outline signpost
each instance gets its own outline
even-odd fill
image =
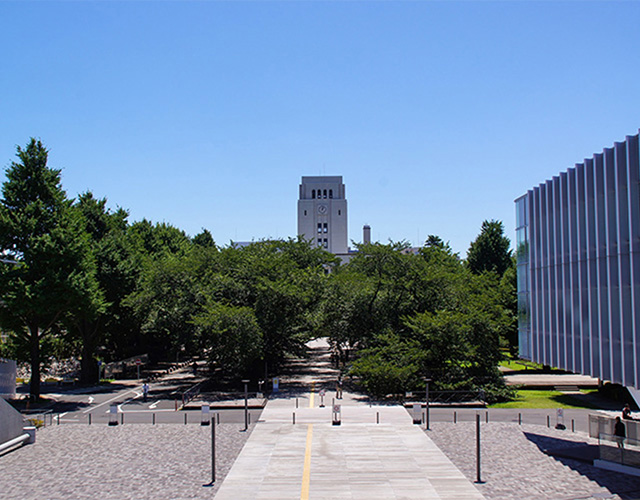
[[[341,405],[339,404],[335,404],[333,405],[332,418],[332,425],[341,425]]]
[[[117,426],[118,422],[117,418],[118,408],[117,404],[112,404],[110,407],[109,422],[109,426]]]
[[[206,426],[210,424],[210,405],[208,404],[203,404],[201,407],[201,426]]]
[[[137,367],[137,379],[140,379],[140,372],[141,358],[140,360],[139,358],[135,360],[135,363]]]
[[[274,378],[273,379],[273,393],[278,393],[279,391],[279,379],[280,378],[276,377]]]
[[[415,403],[412,405],[413,423],[416,424],[421,424],[422,422],[422,417],[421,406],[423,406],[419,403]]]
[[[325,391],[323,388],[319,393],[321,400],[319,407],[325,407],[324,402]]]
[[[564,418],[563,409],[559,407],[556,411],[557,422],[556,425],[556,429],[562,430],[566,429],[566,427],[564,423]]]

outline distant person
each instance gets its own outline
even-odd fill
[[[197,375],[198,370],[198,366],[196,362],[195,361],[192,365],[193,373],[194,376]]]
[[[343,393],[342,387],[343,383],[342,381],[342,377],[341,374],[338,378],[336,386],[336,399],[342,399],[342,391]]]
[[[634,420],[632,416],[632,413],[629,404],[626,404],[623,409],[622,412],[622,419],[627,420]]]
[[[149,385],[145,382],[143,385],[142,390],[143,388],[143,401],[146,402],[147,402],[148,395],[149,389]]]
[[[618,416],[615,421],[614,430],[614,436],[619,448],[624,448],[624,441],[626,437],[626,431],[625,424],[622,422],[620,417]]]

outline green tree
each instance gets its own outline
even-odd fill
[[[194,317],[193,322],[198,327],[201,345],[208,354],[208,358],[211,365],[220,369],[224,373],[238,375],[247,373],[253,363],[261,357],[262,351],[262,333],[252,309],[248,307],[238,306],[231,306],[218,303],[205,305],[203,312]]]
[[[192,238],[192,241],[194,244],[206,247],[215,247],[215,243],[212,235],[207,229],[203,229],[203,230]]]
[[[510,240],[504,236],[504,230],[502,222],[494,220],[488,221],[485,220],[482,224],[481,232],[476,239],[472,242],[468,251],[467,262],[469,268],[473,273],[478,274],[487,271],[491,271],[496,272],[500,277],[512,264],[510,245]]]
[[[12,162],[6,173],[7,179],[2,188],[3,197],[0,201],[0,248],[3,254],[12,257],[20,263],[15,266],[2,265],[0,276],[0,288],[2,295],[0,318],[5,326],[28,345],[31,368],[30,394],[34,399],[40,396],[41,347],[58,320],[80,300],[82,287],[86,284],[84,277],[87,244],[85,235],[70,210],[71,204],[61,186],[59,170],[47,167],[48,151],[39,140],[31,139],[26,148],[17,147],[18,162]]]
[[[122,232],[126,229],[128,213],[120,208],[113,212],[106,207],[106,199],[96,199],[90,191],[80,195],[73,207],[74,211],[87,235],[90,244],[86,251],[85,267],[82,276],[83,283],[81,300],[76,303],[65,318],[70,330],[76,333],[81,346],[81,368],[80,377],[81,383],[87,384],[97,382],[97,365],[96,352],[104,337],[104,327],[108,319],[111,304],[107,302],[106,295],[109,288],[109,275],[104,248],[104,242],[112,232]]]

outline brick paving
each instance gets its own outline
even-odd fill
[[[126,499],[155,500],[212,499],[255,425],[250,426],[249,432],[239,432],[244,426],[236,424],[221,424],[216,427],[217,478],[214,487],[203,486],[211,481],[211,429],[205,426],[172,424],[158,425],[137,424],[112,427],[105,425],[66,425],[49,427],[38,430],[36,444],[24,446],[0,457],[0,500],[25,500],[38,499],[57,500],[78,499],[122,500]]]
[[[566,448],[587,444],[597,444],[597,440],[590,439],[586,434],[563,431],[536,425],[519,425],[510,423],[483,423],[481,427],[481,442],[482,456],[481,478],[485,483],[475,485],[487,499],[504,500],[538,499],[542,500],[613,499],[640,499],[640,477],[603,470],[577,460],[551,457],[540,449]],[[434,442],[463,473],[468,479],[475,481],[477,477],[475,455],[475,423],[467,422],[454,424],[450,423],[434,422],[427,434]]]

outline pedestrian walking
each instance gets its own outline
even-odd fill
[[[342,385],[342,377],[341,374],[338,378],[336,386],[336,399],[342,399],[342,392],[343,394]]]
[[[619,448],[624,448],[624,441],[626,437],[626,431],[625,424],[622,422],[620,417],[618,416],[615,421],[614,430],[614,436]]]
[[[142,390],[143,388],[143,401],[146,402],[147,402],[149,387],[149,385],[145,382],[143,385]]]

